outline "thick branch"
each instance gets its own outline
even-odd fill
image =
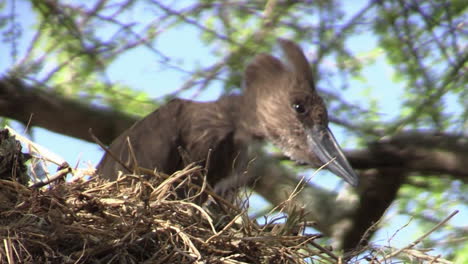
[[[361,180],[357,195],[350,192],[338,195],[338,194],[310,184],[294,198],[295,203],[307,211],[306,220],[316,222],[316,229],[334,239],[333,247],[351,250],[360,245],[365,245],[372,236],[375,230],[367,231],[367,237],[361,243],[361,238],[372,225],[377,222],[396,197],[397,192],[403,181],[405,174],[401,169],[393,169],[389,168],[380,170],[368,170],[360,174]],[[262,176],[254,183],[254,189],[261,195],[274,205],[279,204],[286,200],[299,183],[299,179],[284,168],[272,157],[260,156],[249,169],[249,173],[253,176]]]
[[[468,139],[460,135],[456,135],[445,133],[436,133],[429,131],[409,131],[381,141],[370,144],[367,149],[346,152],[347,156],[354,168],[359,169],[379,168],[383,169],[388,168],[400,168],[408,172],[418,172],[424,174],[435,175],[446,174],[466,182],[468,182],[468,150]]]
[[[405,170],[398,168],[387,168],[383,169],[373,169],[364,171],[361,175],[361,183],[358,189],[359,197],[358,207],[352,213],[349,218],[340,221],[348,224],[343,225],[343,230],[333,230],[333,236],[338,246],[348,252],[353,250],[359,246],[366,246],[372,236],[379,227],[376,223],[379,221],[387,209],[395,199],[398,191],[404,180],[406,175]]]
[[[42,127],[55,132],[88,141],[92,141],[88,131],[91,127],[94,134],[104,142],[108,144],[127,128],[131,126],[137,119],[123,113],[109,110],[104,108],[83,104],[76,100],[61,97],[54,93],[33,87],[16,78],[0,78],[0,115],[33,126]]]

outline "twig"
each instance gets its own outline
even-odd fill
[[[207,244],[212,240],[217,237],[219,236],[227,230],[236,222],[239,217],[241,217],[244,212],[242,212],[238,214],[222,229],[222,230],[209,237],[205,242]]]
[[[303,176],[299,182],[298,182],[293,191],[289,194],[288,198],[276,206],[272,208],[268,214],[270,215],[281,207],[280,211],[278,212],[282,213],[285,206],[285,205],[289,203],[303,190],[305,185],[310,182],[310,181],[315,175],[317,173],[328,166],[331,162],[332,162],[337,158],[333,158],[333,159],[324,164],[315,171],[311,176],[306,179],[306,176]]]
[[[263,26],[266,27],[270,27],[272,26],[273,18],[273,13],[276,7],[277,3],[277,1],[275,0],[268,0],[265,6],[265,8],[263,14]]]
[[[446,218],[436,225],[423,235],[405,247],[401,248],[398,250],[385,256],[383,256],[383,259],[377,263],[385,263],[386,260],[396,256],[402,252],[406,250],[408,250],[412,248],[423,240],[433,232],[439,228],[447,222],[460,211],[456,210],[453,212],[447,217]]]
[[[10,134],[12,134],[19,141],[25,144],[28,148],[33,150],[35,153],[39,153],[40,155],[41,156],[53,163],[59,165],[66,163],[66,161],[58,155],[54,153],[42,146],[38,144],[33,142],[27,138],[21,135],[9,126],[5,126],[5,128],[9,130]]]
[[[89,130],[89,133],[91,137],[95,142],[97,144],[113,159],[118,163],[125,169],[130,173],[132,173],[132,170],[127,166],[108,149],[93,133],[91,127]]]
[[[133,172],[137,174],[140,174],[138,168],[138,163],[133,147],[131,143],[130,138],[128,135],[127,138],[126,136],[129,151],[131,159],[132,159],[133,167]]]
[[[32,185],[31,188],[36,189],[40,188],[51,183],[52,182],[62,178],[72,171],[72,169],[66,164],[64,168],[60,170],[54,175],[48,178],[47,180],[38,182]]]
[[[233,205],[227,201],[222,197],[209,188],[207,188],[203,191],[214,198],[216,202],[221,203],[225,205],[236,212],[236,213],[240,213],[240,210]],[[152,170],[146,168],[138,167],[139,171],[143,174],[145,174],[154,176],[161,176],[165,178],[166,179],[172,176],[163,173],[159,173],[156,175],[156,173]],[[202,187],[196,184],[189,182],[188,184],[189,186],[198,190],[202,189]]]
[[[316,241],[311,240],[309,243],[311,244],[322,252],[329,256],[330,257],[338,261],[339,259],[334,253],[324,247],[323,247],[315,242]]]

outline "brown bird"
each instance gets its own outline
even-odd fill
[[[288,40],[278,39],[286,59],[286,64],[268,54],[258,54],[247,67],[244,74],[244,91],[242,95],[227,95],[216,101],[204,103],[178,99],[174,99],[136,123],[113,142],[108,150],[113,153],[131,169],[133,160],[130,154],[127,139],[128,137],[139,166],[164,172],[170,174],[185,167],[188,157],[190,162],[197,162],[207,169],[207,182],[214,186],[222,180],[239,173],[245,169],[248,144],[256,140],[267,139],[280,148],[284,154],[296,161],[314,166],[319,166],[331,161],[327,168],[353,186],[357,185],[358,179],[329,128],[327,111],[323,101],[316,91],[310,67],[300,47]],[[115,179],[119,170],[125,171],[123,167],[106,153],[98,166],[98,171],[104,178]],[[209,154],[209,164],[205,163]]]

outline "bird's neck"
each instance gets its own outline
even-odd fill
[[[252,141],[258,139],[263,139],[263,134],[257,118],[256,113],[255,103],[254,103],[242,94],[238,94],[234,95],[230,95],[222,96],[218,101],[218,103],[225,113],[225,116],[228,116],[230,118],[235,129],[236,138],[238,138],[243,141]]]

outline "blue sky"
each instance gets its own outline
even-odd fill
[[[137,48],[120,57],[109,69],[108,73],[112,81],[116,81],[146,92],[153,98],[158,98],[180,87],[185,80],[182,74],[170,69],[161,69],[153,56],[149,56],[144,48]],[[333,91],[337,93],[345,92],[350,101],[359,105],[364,105],[368,103],[365,96],[370,93],[371,97],[379,99],[379,114],[382,118],[387,120],[395,117],[399,110],[403,88],[401,83],[395,83],[392,78],[393,71],[380,51],[380,55],[372,66],[365,69],[362,73],[367,81],[364,83],[358,80],[352,80],[347,91]],[[205,47],[199,39],[198,32],[189,26],[166,32],[156,41],[157,47],[167,55],[182,58],[187,68],[196,64],[207,65],[214,62],[215,58],[210,53],[210,47]],[[97,145],[57,134],[37,127],[33,134],[33,140],[62,157],[73,166],[79,161],[81,167],[91,164],[97,164],[103,153]],[[363,34],[350,40],[349,45],[356,54],[360,54],[364,57],[372,51],[376,53],[376,40],[369,34]],[[31,14],[23,11],[28,9],[26,1],[17,1],[17,10],[23,10],[20,20],[24,26],[24,37],[20,42],[20,51],[24,50],[31,33],[27,30],[33,22]],[[386,240],[399,228],[407,222],[410,218],[401,216],[393,219],[391,226],[380,231],[376,239],[381,244],[387,244]],[[401,246],[415,238],[416,227],[411,227],[403,229],[391,243],[396,246]],[[345,148],[354,146],[354,142],[344,130],[338,127],[331,126],[338,140]],[[313,181],[325,186],[334,186],[338,185],[338,179],[328,173],[320,173]],[[9,49],[3,47],[0,52],[0,75],[12,64],[8,53]],[[216,99],[221,91],[220,87],[214,87],[196,100],[205,100]],[[346,1],[348,10],[356,10],[364,1]],[[313,54],[314,47],[305,43],[300,43],[308,54]],[[326,67],[334,67],[335,61],[324,61]],[[141,15],[141,19],[147,19],[148,14]],[[395,215],[395,209],[389,213]],[[251,58],[245,58],[247,62]]]

